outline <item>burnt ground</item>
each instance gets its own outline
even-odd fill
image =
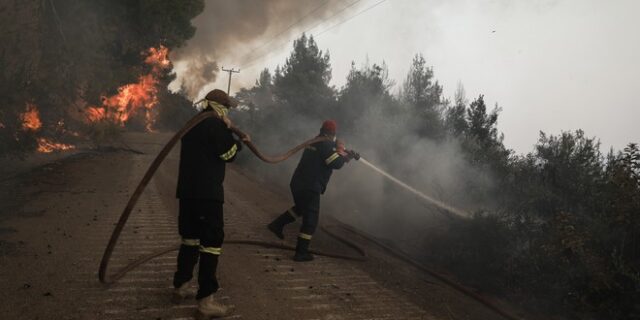
[[[124,151],[102,152],[76,152],[69,156],[51,156],[48,162],[40,160],[35,167],[26,160],[21,162],[19,171],[13,172],[6,163],[0,177],[0,313],[7,319],[192,319],[196,304],[193,299],[177,306],[169,303],[172,276],[175,266],[175,252],[159,257],[132,271],[116,284],[107,287],[98,283],[97,270],[104,248],[125,203],[150,163],[169,136],[162,134],[128,134],[126,143],[145,154]],[[319,257],[312,263],[294,263],[288,251],[226,244],[218,272],[222,288],[217,294],[218,299],[237,307],[233,319],[500,319],[501,317],[475,301],[402,261],[358,235],[343,233],[352,240],[367,249],[370,258],[365,262]],[[111,272],[140,256],[179,243],[176,227],[176,202],[174,198],[177,158],[174,152],[149,185],[124,231],[111,263]],[[244,170],[232,164],[227,172],[225,215],[227,239],[278,240],[266,231],[265,224],[290,205],[289,195],[279,189],[260,183]],[[314,249],[350,253],[348,248],[319,231],[312,245]],[[294,244],[297,226],[288,227],[285,243]]]

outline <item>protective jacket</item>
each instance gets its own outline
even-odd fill
[[[182,199],[211,199],[224,202],[224,194],[223,183],[225,175],[225,164],[234,160],[242,144],[234,139],[231,131],[221,119],[213,117],[203,121],[190,130],[181,140],[181,148],[177,190],[176,197]],[[221,112],[209,107],[201,112]]]
[[[345,156],[342,156],[338,151],[336,141],[321,141],[313,144],[305,149],[291,180],[290,186],[292,191],[311,191],[323,194],[325,191],[333,170],[341,168],[347,160]]]

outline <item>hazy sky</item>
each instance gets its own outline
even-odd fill
[[[464,85],[469,101],[482,93],[490,107],[497,103],[502,109],[498,127],[505,135],[505,144],[520,153],[531,151],[540,130],[557,135],[562,130],[584,129],[587,135],[600,137],[605,150],[612,146],[618,150],[629,142],[640,142],[640,128],[634,124],[640,122],[640,102],[634,93],[640,93],[640,36],[640,0],[543,0],[537,1],[511,0],[387,0],[370,10],[316,37],[320,48],[330,51],[333,70],[333,84],[339,87],[343,85],[352,60],[359,66],[368,58],[372,63],[387,62],[392,80],[402,83],[414,53],[422,53],[434,70],[436,77],[444,87],[445,97],[452,97],[459,82]],[[264,57],[248,64],[245,54],[269,41],[278,30],[265,29],[265,36],[238,48],[238,52],[218,58],[221,65],[240,67],[242,73],[234,75],[232,90],[252,84],[263,67],[273,68],[278,64],[283,64],[291,49],[291,40],[317,23],[312,21],[293,29],[290,35],[272,42],[256,55]],[[333,20],[329,20],[309,32],[316,35],[382,0],[361,0],[356,8]],[[226,88],[227,76],[222,74],[213,86]],[[342,0],[347,6],[353,0]]]

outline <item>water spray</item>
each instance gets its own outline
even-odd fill
[[[383,170],[374,165],[359,155],[357,159],[356,159],[371,169],[380,174],[386,178],[400,186],[407,191],[408,191],[417,196],[428,203],[446,211],[454,214],[461,217],[469,217],[469,214],[461,209],[455,208],[439,200],[433,198],[414,188]]]

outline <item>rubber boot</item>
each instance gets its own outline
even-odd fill
[[[285,225],[286,225],[294,221],[295,221],[295,219],[291,214],[289,211],[286,211],[269,224],[268,224],[267,228],[279,238],[284,239],[283,229]]]
[[[198,303],[197,320],[207,320],[211,318],[224,317],[229,315],[233,312],[233,308],[224,305],[220,303],[215,300],[213,295],[209,295],[199,300]]]
[[[307,252],[310,244],[310,240],[305,239],[298,237],[297,245],[296,248],[296,252],[293,258],[293,260],[297,262],[302,262],[311,261],[315,258],[314,257],[311,253]]]

